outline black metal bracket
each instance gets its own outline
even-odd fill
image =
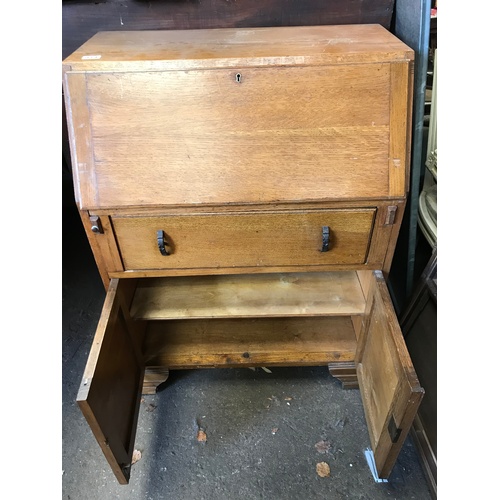
[[[168,248],[168,242],[166,241],[165,234],[163,230],[158,230],[157,233],[157,242],[161,255],[166,256],[170,255],[170,248]]]
[[[322,247],[321,252],[325,252],[329,250],[330,238],[330,228],[327,226],[323,226],[322,229]]]
[[[392,443],[396,443],[401,435],[402,429],[397,427],[393,416],[392,414],[388,424],[388,430]]]

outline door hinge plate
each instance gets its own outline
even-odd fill
[[[97,234],[102,234],[104,233],[101,222],[100,218],[97,216],[90,216],[91,227],[91,231]]]
[[[396,443],[401,435],[402,429],[397,427],[393,415],[391,415],[388,425],[388,430],[392,443]]]
[[[394,224],[397,208],[397,206],[388,206],[386,210],[385,220],[384,224],[385,226]]]

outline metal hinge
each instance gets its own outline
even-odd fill
[[[91,227],[91,231],[95,233],[102,234],[104,233],[100,219],[98,216],[90,216]]]
[[[397,206],[388,206],[386,211],[386,215],[384,224],[385,226],[394,224],[397,208]]]
[[[392,414],[388,424],[388,430],[392,443],[396,443],[401,435],[402,429],[397,427],[393,416]]]

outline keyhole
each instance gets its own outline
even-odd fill
[[[238,72],[235,76],[235,79],[237,83],[241,83],[242,77],[243,76],[239,73]]]

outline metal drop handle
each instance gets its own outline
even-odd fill
[[[167,256],[171,254],[171,252],[163,230],[158,230],[157,233],[157,242],[160,253],[164,256]]]
[[[323,226],[322,229],[322,245],[321,252],[326,252],[329,250],[330,240],[330,228],[327,226]]]

